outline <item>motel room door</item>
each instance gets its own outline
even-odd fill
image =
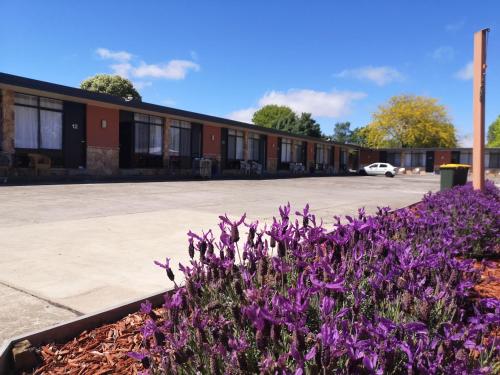
[[[426,172],[431,173],[429,172],[434,172],[434,151],[427,151],[426,154],[426,161],[425,168]]]
[[[85,168],[86,162],[86,105],[84,104],[71,102],[64,102],[64,111],[63,132],[64,166],[67,168]]]

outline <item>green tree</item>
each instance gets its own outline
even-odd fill
[[[120,97],[126,99],[130,98],[141,101],[142,99],[140,95],[133,85],[132,82],[117,75],[98,74],[81,82],[80,88],[85,90],[108,94]]]
[[[353,131],[351,131],[350,126],[351,126],[350,122],[339,122],[334,125],[334,134],[330,138],[334,141],[341,143],[346,143],[350,142]]]
[[[500,114],[495,121],[491,123],[488,129],[487,138],[487,146],[490,147],[500,147]]]
[[[323,137],[320,126],[312,117],[312,113],[301,113],[300,117],[297,118],[293,127],[292,130],[293,133],[298,134],[319,138]]]
[[[436,99],[422,96],[408,95],[393,96],[387,104],[380,106],[377,112],[372,115],[372,122],[367,126],[366,137],[368,146],[375,147],[456,147],[457,141],[456,130],[448,116],[446,108],[438,103]]]
[[[258,125],[283,131],[290,132],[296,134],[305,135],[313,137],[323,137],[320,126],[312,117],[311,113],[303,113],[299,116],[290,108],[286,106],[270,105],[266,105],[254,113],[252,118],[252,122]]]
[[[252,121],[254,124],[270,128],[277,128],[277,123],[281,120],[286,118],[290,118],[291,115],[296,116],[292,109],[286,106],[272,105],[266,105],[257,111],[253,114]]]
[[[350,136],[348,143],[355,144],[360,146],[367,147],[368,145],[367,133],[368,129],[367,127],[358,127],[353,130]]]

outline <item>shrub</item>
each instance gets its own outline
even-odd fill
[[[498,363],[498,345],[489,333],[500,321],[500,302],[495,299],[471,300],[472,287],[479,281],[479,273],[472,265],[473,261],[456,255],[480,245],[490,250],[495,243],[498,227],[492,221],[480,236],[469,232],[482,220],[491,219],[498,208],[498,190],[489,184],[487,193],[483,195],[466,188],[426,196],[421,207],[392,212],[383,207],[372,217],[360,210],[357,219],[347,216],[344,221],[337,217],[330,231],[310,213],[308,206],[292,220],[289,205],[280,208],[278,216],[269,227],[247,222],[245,216],[233,223],[227,216],[220,216],[220,235],[216,238],[212,231],[199,235],[189,232],[189,252],[192,259],[190,266],[179,265],[186,283],[166,295],[163,310],[154,312],[146,302],[141,312],[151,315],[142,329],[143,351],[129,354],[143,362],[146,373],[191,374],[265,374],[406,373],[490,373]],[[160,264],[171,280],[175,280],[168,260]],[[474,209],[462,211],[463,200]]]

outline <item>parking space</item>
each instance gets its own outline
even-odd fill
[[[438,176],[424,176],[368,177],[317,177],[290,179],[203,181],[25,186],[0,187],[0,299],[3,305],[0,309],[0,341],[10,336],[62,321],[76,315],[91,312],[165,289],[169,285],[163,271],[153,265],[153,260],[161,260],[168,256],[174,264],[188,261],[186,235],[188,230],[217,229],[218,215],[226,213],[234,218],[246,212],[249,220],[269,221],[276,214],[278,205],[290,202],[294,210],[299,210],[307,203],[311,204],[312,211],[327,222],[331,222],[333,215],[355,213],[359,207],[365,206],[368,212],[374,212],[378,206],[402,207],[418,201],[423,194],[440,188]]]

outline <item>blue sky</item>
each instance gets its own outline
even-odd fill
[[[323,132],[330,134],[335,122],[349,120],[355,127],[367,125],[374,110],[393,95],[405,93],[433,96],[445,105],[465,144],[469,143],[472,118],[472,83],[467,66],[472,60],[473,32],[485,27],[491,28],[488,50],[487,101],[486,123],[491,123],[500,113],[500,1],[489,1],[255,1],[76,1],[0,1],[0,71],[77,87],[81,80],[97,73],[118,73],[131,79],[138,87],[144,101],[248,121],[253,110],[269,103],[286,104],[298,111],[311,111],[321,124]]]

